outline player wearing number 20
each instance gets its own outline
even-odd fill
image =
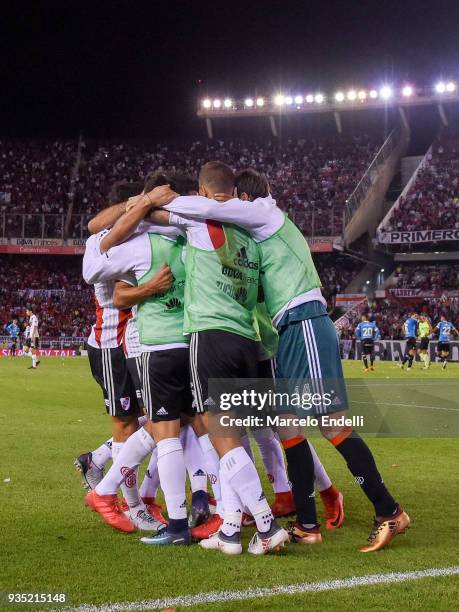
[[[367,314],[362,314],[361,321],[357,326],[355,332],[356,338],[361,342],[362,348],[362,359],[364,366],[364,371],[368,373],[368,356],[370,359],[370,369],[374,371],[374,340],[380,339],[380,333],[375,321],[369,321]]]

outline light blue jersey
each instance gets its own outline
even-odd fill
[[[418,333],[418,322],[415,318],[411,317],[410,317],[405,320],[404,326],[405,338],[416,338]]]
[[[450,342],[452,339],[453,331],[456,331],[456,329],[452,323],[447,321],[441,321],[437,324],[436,329],[438,329],[439,337],[439,342]]]
[[[20,330],[19,326],[13,323],[10,323],[6,328],[7,333],[14,339],[17,339],[19,335]]]
[[[380,338],[380,333],[375,321],[371,321],[373,322],[367,321],[361,321],[357,326],[355,332],[356,338],[362,341],[369,340],[376,340]]]

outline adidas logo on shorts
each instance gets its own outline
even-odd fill
[[[164,416],[168,415],[168,411],[163,407],[162,407],[155,413],[159,416]]]

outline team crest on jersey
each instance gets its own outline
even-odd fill
[[[125,398],[120,398],[120,404],[122,409],[126,411],[128,411],[130,407],[130,401],[131,401],[130,397],[123,397]]]

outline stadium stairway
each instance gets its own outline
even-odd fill
[[[404,186],[401,192],[393,204],[387,212],[377,228],[377,231],[384,231],[388,224],[390,219],[400,202],[400,198],[405,197],[410,190],[415,181],[420,171],[424,167],[431,155],[432,149],[431,145],[424,156],[407,157],[402,160],[402,179]]]
[[[372,237],[384,213],[384,204],[386,200],[386,195],[393,180],[400,167],[400,162],[408,146],[410,138],[409,130],[401,123],[388,137],[377,154],[347,202],[344,232],[344,244],[346,248],[367,232]]]

